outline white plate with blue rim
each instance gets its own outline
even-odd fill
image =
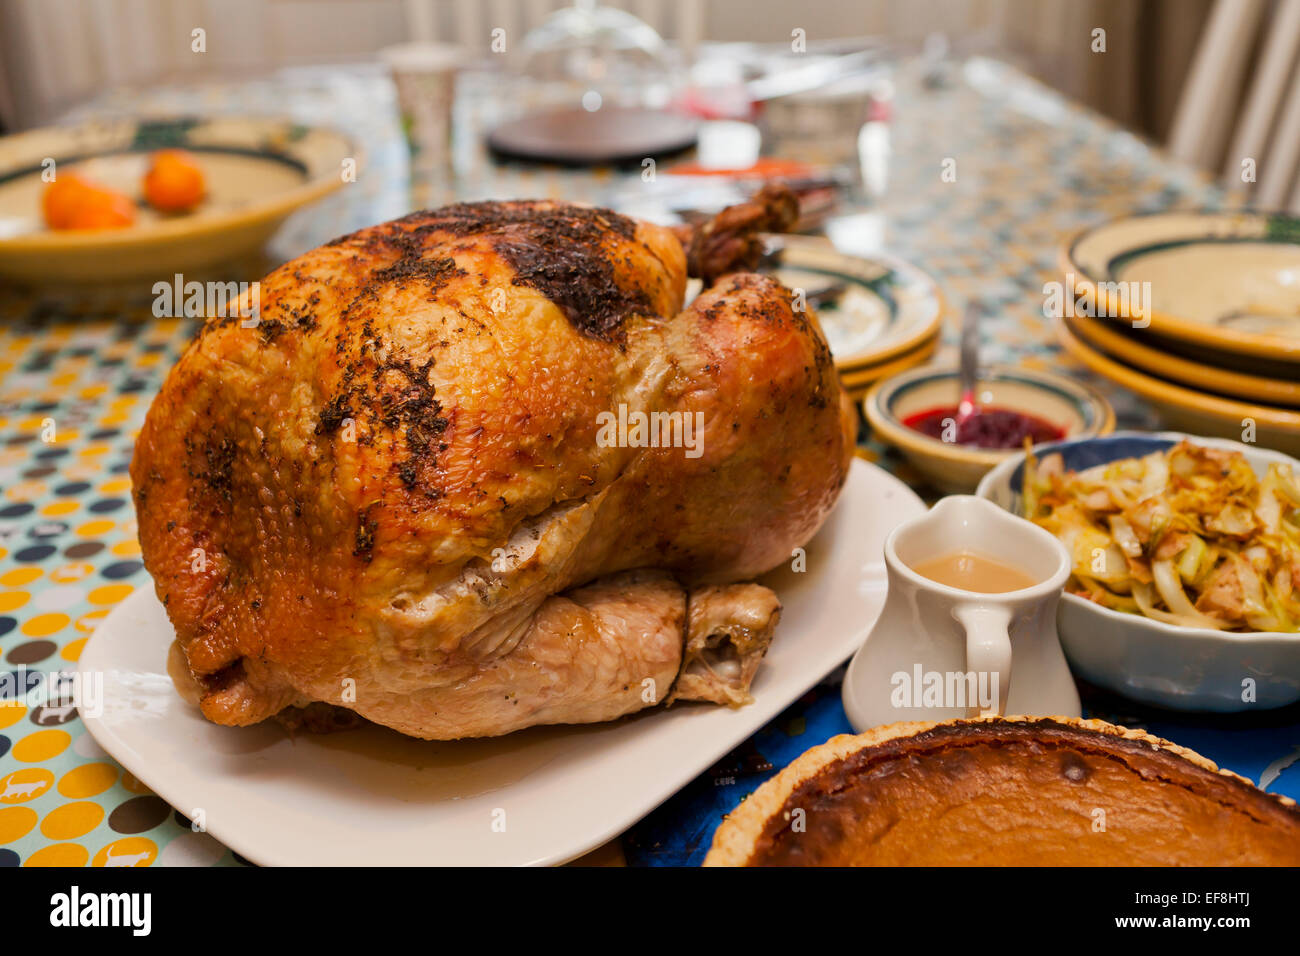
[[[767,248],[760,268],[803,295],[806,302],[815,309],[838,368],[846,371],[881,362],[911,350],[938,333],[945,303],[937,282],[922,270],[901,259],[881,253],[868,256],[851,255],[838,251],[828,240],[815,237],[784,235],[766,237]]]
[[[1136,701],[1181,711],[1234,712],[1277,708],[1300,701],[1300,633],[1224,631],[1168,624],[1137,614],[1113,610],[1066,592],[1058,609],[1058,626],[1062,647],[1076,676]],[[1260,477],[1271,463],[1289,464],[1300,473],[1300,462],[1283,454],[1229,440],[1186,435],[1182,433],[1117,432],[1110,435],[1040,445],[1033,450],[1038,458],[1058,452],[1067,471],[1077,471],[1109,462],[1165,450],[1185,439],[1199,445],[1241,452]],[[981,482],[976,494],[1014,513],[1021,514],[1021,492],[1025,459],[1022,453],[992,469]]]
[[[531,729],[496,739],[446,742],[416,740],[376,726],[330,735],[289,735],[274,721],[243,729],[211,725],[177,695],[165,665],[174,631],[151,588],[141,589],[114,608],[89,641],[78,663],[82,680],[103,678],[102,712],[81,714],[87,729],[104,749],[163,799],[248,860],[265,865],[549,865],[570,860],[612,839],[751,736],[857,650],[879,613],[886,593],[882,543],[895,526],[926,511],[923,502],[896,477],[856,459],[836,508],[807,548],[805,570],[781,569],[763,578],[783,602],[782,622],[752,687],[754,702],[740,709],[682,704],[603,724]]]
[[[765,249],[757,270],[777,279],[816,312],[838,369],[847,373],[903,356],[932,341],[939,331],[946,305],[938,283],[922,269],[888,254],[852,255],[839,251],[826,238],[781,234],[764,235]],[[687,297],[688,301],[700,288],[698,280],[692,280]]]

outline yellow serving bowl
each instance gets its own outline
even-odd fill
[[[116,119],[33,130],[0,139],[0,277],[33,284],[97,282],[146,278],[169,279],[173,274],[199,270],[257,252],[289,214],[339,188],[355,176],[362,160],[359,147],[340,131],[279,118],[236,116],[150,120]],[[193,152],[206,177],[207,195],[192,213],[167,216],[140,205],[134,225],[118,229],[59,231],[47,229],[41,217],[41,196],[50,176],[72,169],[136,199],[151,151],[176,147]]]

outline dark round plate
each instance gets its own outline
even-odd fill
[[[615,107],[590,112],[580,109],[568,109],[529,115],[498,127],[488,136],[488,146],[497,155],[508,158],[584,166],[632,162],[685,150],[694,145],[697,137],[698,123],[690,117],[662,110]]]

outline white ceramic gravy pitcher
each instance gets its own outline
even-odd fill
[[[884,543],[889,589],[881,616],[849,666],[843,686],[843,701],[850,722],[858,731],[903,720],[943,720],[988,714],[1080,716],[1080,700],[1057,637],[1056,614],[1061,591],[1070,573],[1070,558],[1064,546],[1049,532],[975,496],[950,496],[939,501],[927,514],[899,526]],[[961,551],[974,552],[1025,573],[1037,582],[1033,586],[1001,593],[975,592],[948,586],[918,574],[912,566]]]

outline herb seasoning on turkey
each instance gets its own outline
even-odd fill
[[[532,725],[604,721],[673,699],[742,705],[780,616],[778,597],[752,580],[784,562],[819,529],[846,479],[856,423],[815,316],[795,311],[789,290],[754,273],[758,232],[786,227],[792,210],[785,192],[770,189],[745,206],[685,235],[609,212],[553,202],[477,203],[415,214],[340,238],[275,270],[261,283],[258,326],[210,319],[169,375],[139,436],[131,469],[144,558],[176,631],[180,658],[205,717],[220,724],[245,725],[276,716],[292,725],[329,730],[358,715],[413,736],[436,739],[497,735]],[[635,447],[596,441],[602,416],[672,414],[703,423],[692,458],[682,447]],[[683,303],[689,263],[710,285],[689,307]]]

